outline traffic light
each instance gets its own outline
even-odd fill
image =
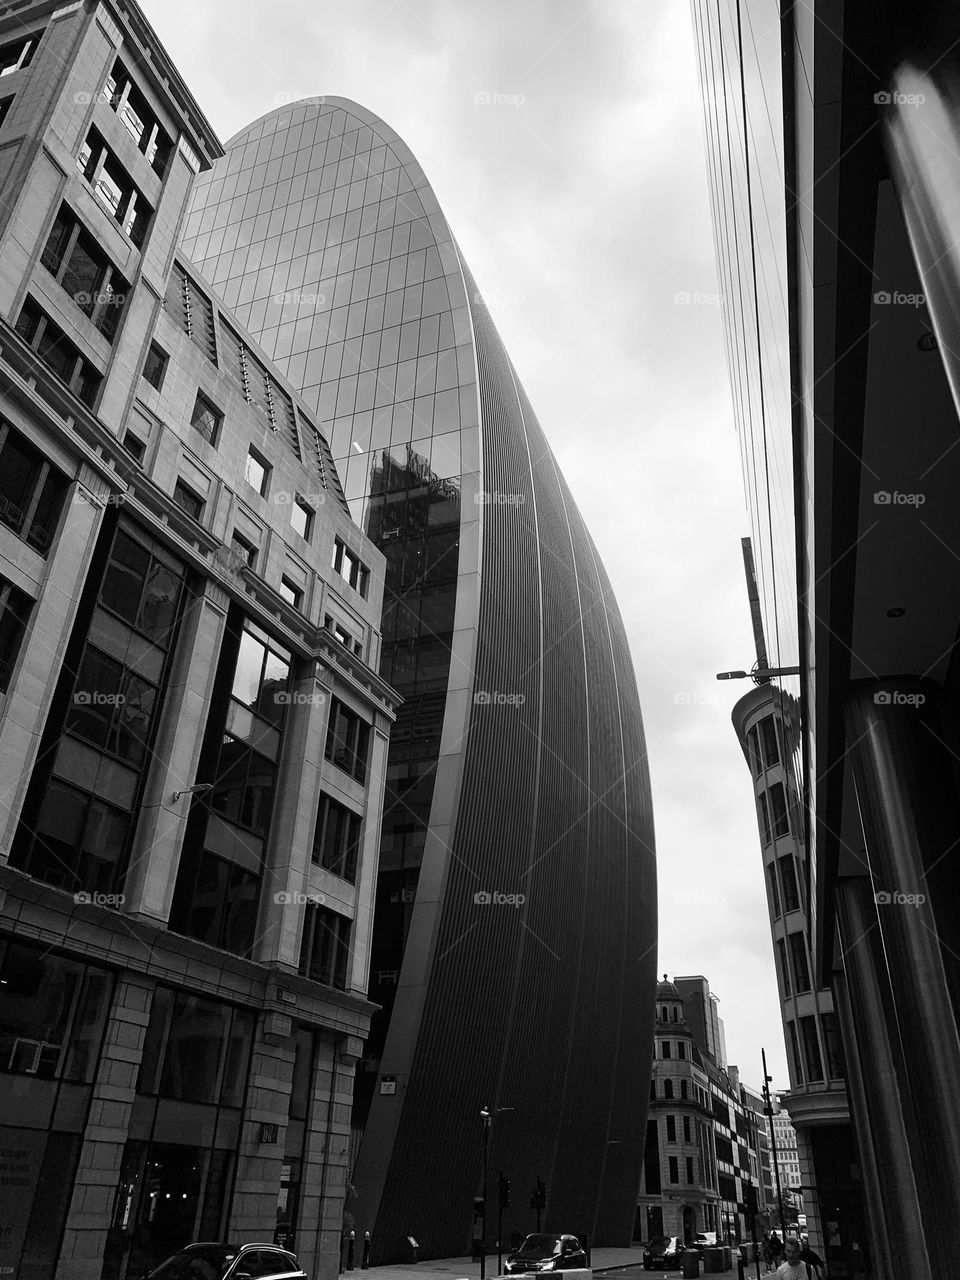
[[[499,1177],[499,1208],[504,1209],[510,1207],[510,1180],[501,1174]]]
[[[744,1186],[744,1202],[747,1214],[752,1217],[756,1216],[758,1212],[758,1203],[757,1186],[751,1183]]]

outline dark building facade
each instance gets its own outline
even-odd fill
[[[193,179],[222,148],[135,2],[0,5],[0,865],[0,1275],[18,1280],[136,1280],[178,1248],[199,1240],[263,1241],[257,1274],[288,1268],[272,1242],[295,1248],[308,1274],[328,1280],[339,1272],[340,1232],[348,1179],[352,1084],[373,1009],[366,998],[380,819],[395,694],[378,676],[384,559],[351,519],[328,444],[312,413],[175,246]]]
[[[507,1230],[533,1229],[528,1200],[539,1176],[547,1183],[546,1226],[584,1231],[595,1242],[628,1242],[633,1225],[647,1095],[636,1064],[649,1062],[655,939],[655,877],[650,797],[639,704],[624,632],[604,569],[424,174],[398,135],[360,106],[339,99],[308,99],[270,113],[230,140],[225,158],[197,185],[182,244],[325,423],[353,514],[387,558],[382,674],[403,696],[389,761],[369,996],[381,1009],[357,1080],[354,1226],[373,1233],[374,1259],[394,1258],[413,1234],[427,1257],[464,1253],[472,1236],[474,1196],[481,1190],[482,1108],[490,1108],[489,1165],[512,1180]]]
[[[804,802],[807,913],[813,986],[831,986],[843,1042],[850,1107],[869,1225],[856,1250],[878,1276],[923,1280],[955,1270],[960,1238],[956,1215],[941,1212],[960,1195],[960,992],[957,896],[960,581],[957,432],[960,391],[957,312],[960,163],[957,158],[960,19],[954,6],[934,1],[911,7],[752,4],[723,10],[719,30],[707,5],[696,4],[708,125],[720,120],[712,150],[744,156],[739,104],[760,88],[749,121],[774,133],[780,158],[779,199],[763,207],[783,212],[778,286],[758,291],[749,252],[739,254],[749,330],[756,332],[756,298],[776,299],[780,333],[773,382],[790,393],[787,410],[746,436],[772,442],[747,475],[759,477],[753,538],[785,568],[774,583],[757,570],[768,645],[774,618],[796,646],[770,650],[771,665],[800,666],[799,684],[785,686],[801,700],[800,794]],[[735,256],[734,209],[718,201],[717,226],[724,252]],[[773,471],[763,464],[776,457],[774,436],[789,449],[793,465]],[[778,513],[791,508],[796,527],[784,527]]]

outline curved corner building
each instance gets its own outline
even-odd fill
[[[199,178],[182,246],[326,424],[351,510],[388,558],[381,672],[405,697],[391,742],[369,996],[381,1006],[356,1080],[351,1212],[358,1239],[371,1230],[374,1263],[401,1257],[412,1235],[426,1258],[468,1251],[483,1168],[482,1107],[490,1107],[488,1241],[494,1240],[497,1171],[512,1182],[503,1234],[535,1229],[530,1197],[540,1177],[548,1185],[544,1228],[583,1232],[594,1244],[631,1241],[642,1158],[652,1040],[656,931],[653,826],[641,713],[623,624],[598,555],[423,172],[398,136],[369,112],[346,100],[317,98],[273,111],[230,140],[225,159]]]

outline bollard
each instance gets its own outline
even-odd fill
[[[361,1269],[368,1269],[370,1264],[371,1244],[371,1235],[370,1231],[365,1231],[364,1235],[361,1264]]]
[[[355,1241],[355,1232],[351,1230],[348,1237],[347,1258],[345,1270],[349,1271],[354,1269]]]

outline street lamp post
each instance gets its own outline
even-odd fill
[[[773,1117],[773,1111],[769,1086],[772,1077],[767,1074],[765,1051],[762,1047],[763,1083],[764,1114],[768,1117],[772,1153],[776,1184],[778,1207],[781,1235],[781,1239],[785,1241],[786,1234],[781,1183],[777,1155],[777,1150]]]
[[[485,1280],[487,1208],[489,1141],[492,1113],[488,1107],[484,1107],[480,1113],[483,1126],[483,1157],[482,1190],[481,1235],[480,1248],[480,1280]]]

